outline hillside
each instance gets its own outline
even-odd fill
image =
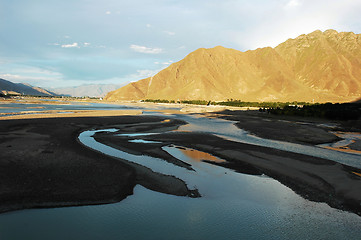
[[[6,79],[0,79],[0,92],[5,95],[21,95],[42,96],[56,96],[58,95],[54,93],[39,87],[35,87],[28,84],[20,83],[14,83],[10,81],[4,80]]]
[[[106,99],[111,101],[120,100],[157,99],[179,100],[216,100],[237,99],[245,101],[289,101],[342,102],[354,100],[361,97],[361,34],[339,32],[332,30],[328,30],[324,32],[317,31],[288,40],[274,48],[264,48],[243,52],[219,46],[214,48],[208,49],[201,48],[191,53],[182,60],[171,65],[154,76],[127,85],[106,95]]]

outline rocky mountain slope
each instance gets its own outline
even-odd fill
[[[119,100],[158,99],[178,100],[216,100],[236,99],[244,101],[274,101],[343,102],[355,100],[361,98],[361,34],[355,34],[351,32],[338,32],[334,30],[328,30],[324,32],[317,31],[288,40],[274,48],[267,47],[243,52],[219,46],[214,48],[208,49],[201,48],[191,53],[182,60],[171,65],[154,76],[127,85],[115,91],[109,93],[105,98],[110,101]]]
[[[0,93],[4,94],[5,95],[21,95],[42,96],[57,96],[57,94],[39,87],[35,87],[28,84],[22,83],[14,83],[10,81],[8,81],[4,79],[0,79]]]

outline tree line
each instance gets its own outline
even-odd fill
[[[358,120],[361,116],[361,103],[326,103],[322,104],[318,103],[298,102],[297,101],[291,102],[247,102],[239,100],[230,100],[219,102],[210,101],[202,100],[177,100],[147,99],[142,102],[165,103],[194,104],[197,105],[217,105],[237,107],[255,107],[259,108],[260,112],[267,112],[271,114],[278,115],[292,116],[307,117],[311,117],[324,118],[334,120]]]

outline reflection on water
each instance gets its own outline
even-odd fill
[[[140,139],[133,139],[135,140],[130,140],[127,142],[138,143],[146,143],[144,144],[151,143],[162,143],[160,142],[155,141],[151,141]]]
[[[336,136],[343,139],[339,141],[334,143],[322,144],[319,145],[320,147],[337,151],[349,153],[357,155],[359,155],[360,160],[361,162],[361,133],[355,132],[333,132]],[[353,145],[357,145],[355,144],[359,145],[358,149],[353,149]]]
[[[359,155],[352,154],[330,150],[319,147],[309,146],[298,144],[267,139],[264,139],[250,134],[234,125],[234,122],[228,120],[207,118],[205,117],[192,115],[176,115],[172,116],[167,116],[183,120],[189,123],[188,125],[182,125],[177,131],[194,132],[203,132],[210,133],[228,140],[233,141],[267,147],[292,152],[313,156],[328,159],[339,162],[343,164],[359,168],[361,168],[361,159]]]
[[[36,109],[38,114],[49,111],[57,111],[62,110],[66,111],[87,110],[116,110],[137,109],[141,109],[136,106],[130,106],[110,104],[94,103],[85,103],[69,102],[65,102],[53,100],[52,104],[42,103],[27,103],[23,102],[11,103],[0,103],[0,115],[8,115],[29,114]]]
[[[208,153],[204,152],[189,148],[181,147],[175,147],[179,149],[181,153],[194,161],[198,161],[196,162],[203,161],[209,161],[217,163],[227,162],[224,160],[219,158]]]
[[[148,166],[148,161],[154,161],[154,171],[164,171],[181,178],[187,182],[188,186],[198,188],[203,197],[191,198],[168,195],[151,191],[140,186],[136,186],[133,195],[118,203],[105,205],[62,208],[56,209],[36,209],[12,212],[0,215],[0,239],[72,239],[80,240],[105,239],[109,240],[124,239],[263,239],[361,239],[361,220],[357,215],[333,209],[323,203],[310,202],[300,197],[291,190],[270,178],[240,174],[228,169],[208,164],[193,158],[190,149],[186,150],[171,146],[162,148],[172,155],[191,164],[195,171],[190,171],[185,169],[155,158],[138,159],[143,165]],[[83,143],[98,148],[99,146],[91,136],[93,132],[87,132],[81,137]],[[132,160],[134,156],[121,153],[105,146],[101,151]]]
[[[184,180],[190,189],[197,188],[201,194],[202,198],[192,198],[173,196],[152,191],[136,185],[133,195],[116,204],[48,209],[33,209],[0,214],[0,239],[49,239],[56,240],[60,239],[79,240],[105,239],[109,240],[130,239],[281,239],[361,239],[361,224],[360,217],[354,214],[334,209],[323,203],[317,203],[306,200],[278,182],[268,177],[246,175],[237,173],[231,170],[205,163],[199,160],[222,161],[206,153],[194,149],[166,146],[162,149],[182,161],[190,163],[195,171],[190,171],[159,159],[146,156],[135,156],[96,142],[91,136],[95,133],[87,130],[78,137],[84,144],[107,154],[141,164],[158,172],[176,176]],[[312,148],[303,149],[301,145],[284,143],[257,138],[233,126],[232,122],[214,119],[209,120],[195,116],[176,116],[191,123],[180,128],[181,131],[202,131],[216,134],[233,140],[271,147],[278,145],[289,151],[304,151],[311,156],[315,152],[323,150],[330,155],[335,152],[326,149]],[[347,156],[351,154],[343,154],[338,156],[352,162]],[[116,128],[107,131],[117,132]]]

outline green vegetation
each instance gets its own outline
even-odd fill
[[[4,94],[0,92],[0,98],[10,98],[10,96],[6,95],[4,95]]]
[[[142,100],[142,102],[146,102],[159,103],[175,103],[175,101],[173,100],[157,99],[145,99],[147,100]]]
[[[230,100],[228,101],[215,103],[215,105],[231,106],[236,107],[250,107],[269,108],[283,108],[287,106],[292,106],[292,105],[296,106],[305,105],[310,105],[310,103],[302,102],[245,102],[238,100]]]
[[[212,103],[210,101],[200,100],[180,100],[176,101],[174,100],[156,99],[148,99],[144,100],[141,101],[145,102],[162,103],[173,103],[186,104],[203,105],[208,105]]]
[[[180,102],[180,103],[187,104],[202,105],[209,105],[214,104],[210,101],[202,100],[183,100],[181,101]]]
[[[215,102],[203,100],[163,100],[159,99],[155,100],[151,99],[147,99],[142,102],[167,103],[180,103],[185,104],[208,105],[219,105],[237,107],[258,107],[261,112],[266,112],[277,115],[293,116],[304,117],[310,117],[325,118],[335,120],[355,120],[361,118],[361,104],[357,103],[344,103],[340,104],[338,103],[334,104],[330,103],[321,104],[317,103],[315,104],[304,102],[245,102],[238,100],[230,100],[222,102]]]
[[[327,104],[322,104],[306,105],[302,107],[292,106],[286,106],[282,108],[271,108],[269,111],[271,114],[292,116],[309,117],[325,118],[333,120],[356,120],[360,118],[361,114],[361,104],[353,103],[345,103],[341,104],[337,103],[335,104],[329,103],[325,103]]]
[[[241,107],[249,107],[270,108],[282,108],[286,106],[293,105],[297,106],[298,105],[310,105],[310,103],[302,102],[244,102],[240,100],[230,100],[222,102],[218,102],[202,100],[182,100],[174,101],[176,100],[152,99],[145,99],[147,100],[142,100],[143,102],[164,103],[180,103],[185,104],[206,105],[220,105],[224,106]]]

